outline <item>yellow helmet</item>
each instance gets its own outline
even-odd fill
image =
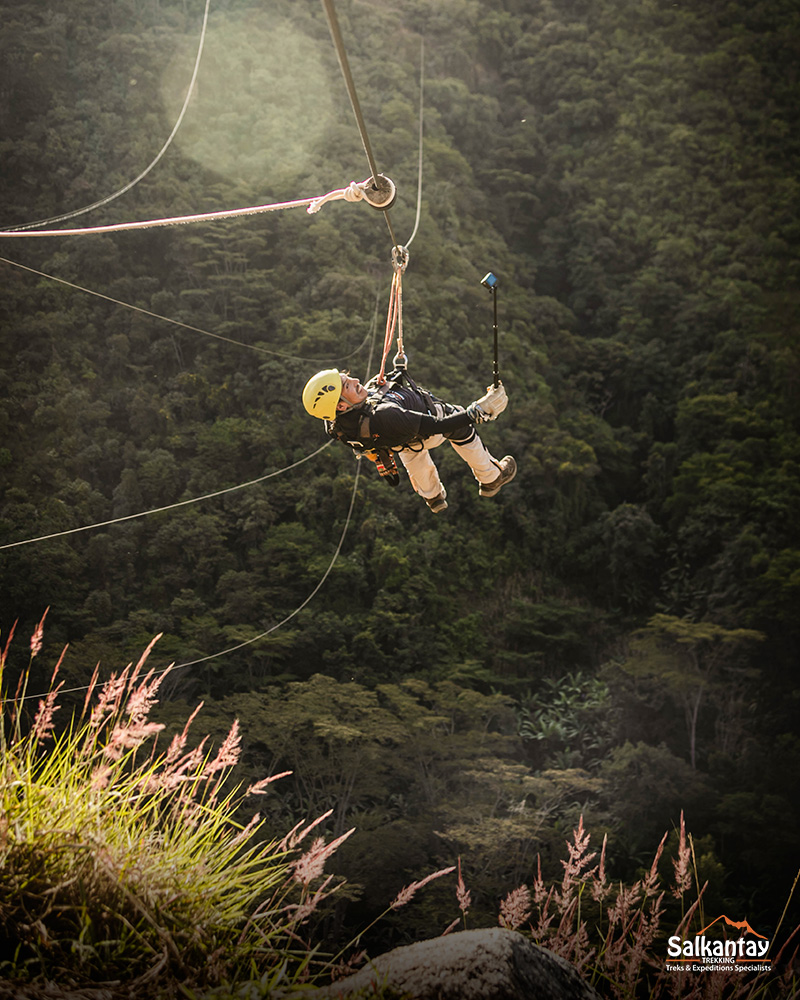
[[[336,416],[336,407],[342,393],[342,381],[340,371],[334,368],[318,372],[305,385],[302,396],[303,404],[309,414],[318,418],[333,421]]]

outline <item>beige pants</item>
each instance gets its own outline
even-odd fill
[[[437,496],[442,492],[442,485],[437,468],[429,453],[430,449],[437,447],[447,440],[443,435],[435,435],[417,444],[413,448],[404,448],[397,453],[407,472],[413,488],[418,494],[427,499]],[[466,444],[449,441],[454,449],[470,467],[476,480],[482,484],[487,484],[495,480],[499,474],[499,466],[477,434]]]

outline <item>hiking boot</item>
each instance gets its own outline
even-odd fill
[[[494,497],[504,485],[511,481],[515,477],[517,470],[517,466],[515,460],[512,456],[508,455],[501,460],[495,463],[501,471],[496,479],[487,484],[481,484],[479,488],[479,495],[482,497]]]
[[[444,487],[442,487],[441,491],[437,496],[430,498],[425,498],[426,503],[433,513],[440,513],[448,507],[446,499],[446,491]]]

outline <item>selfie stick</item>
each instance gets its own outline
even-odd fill
[[[493,304],[493,326],[494,348],[494,386],[497,387],[499,383],[498,348],[497,298],[497,289],[498,277],[489,271],[481,281],[481,284],[488,288],[492,294]]]

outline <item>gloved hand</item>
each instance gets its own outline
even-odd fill
[[[496,386],[489,386],[485,395],[469,405],[466,409],[468,414],[473,422],[479,424],[495,420],[498,415],[504,411],[508,403],[508,399],[504,385],[500,383]]]

